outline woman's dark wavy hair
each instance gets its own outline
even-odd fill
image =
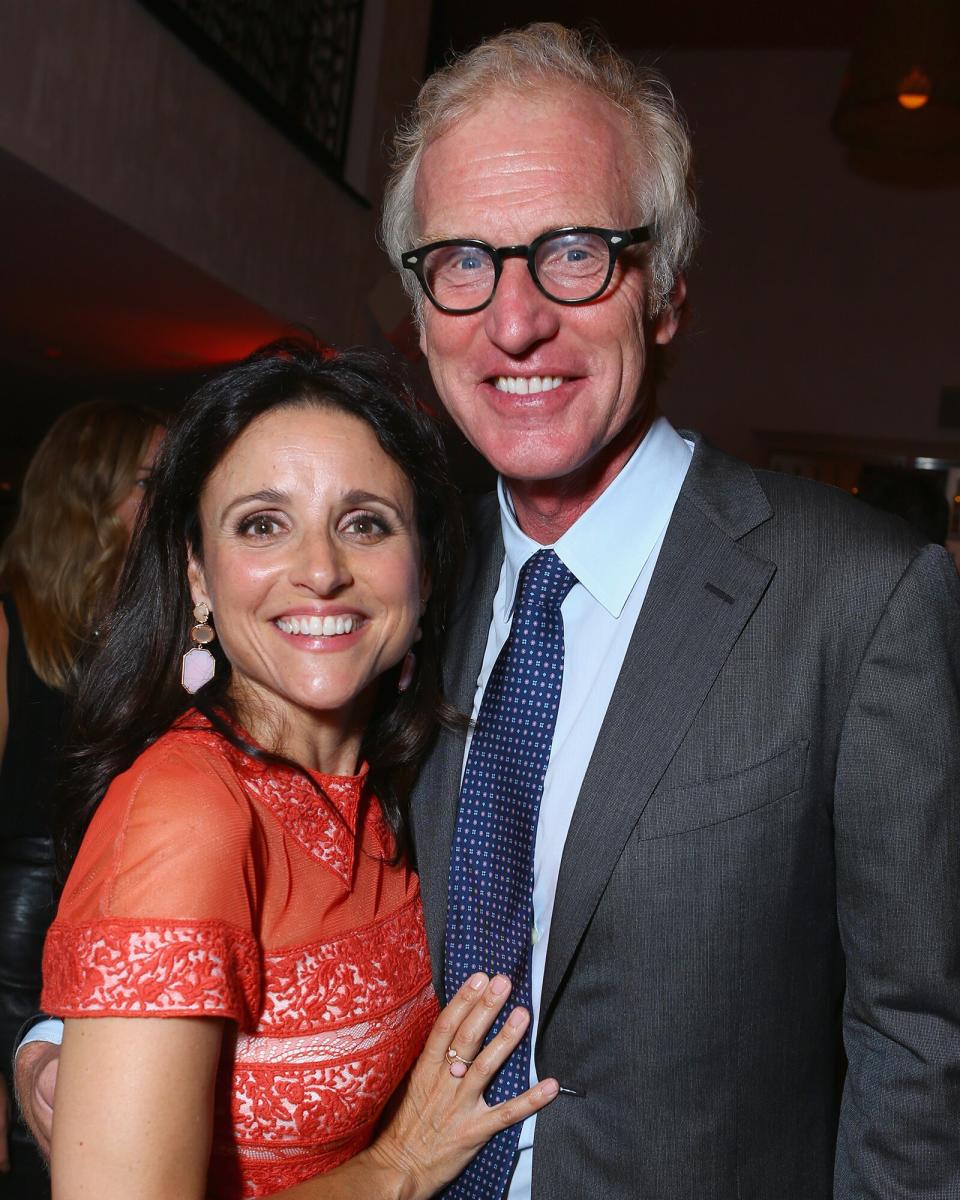
[[[384,358],[367,350],[348,350],[332,356],[301,341],[274,342],[201,386],[165,437],[118,590],[116,604],[100,634],[97,650],[81,671],[60,810],[60,866],[67,868],[109,783],[191,706],[199,710],[227,740],[242,749],[283,763],[283,759],[248,745],[235,727],[238,717],[229,693],[231,667],[215,642],[216,675],[193,697],[180,684],[180,664],[194,619],[187,575],[187,546],[203,557],[198,508],[203,485],[234,441],[254,419],[276,408],[318,406],[342,411],[364,421],[412,485],[420,544],[432,587],[416,649],[417,669],[408,691],[398,693],[399,666],[384,676],[362,744],[372,786],[401,848],[406,844],[406,797],[438,724],[458,720],[441,696],[439,644],[460,558],[463,534],[458,495],[448,476],[445,452],[436,426]]]

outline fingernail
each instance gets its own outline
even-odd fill
[[[544,1098],[553,1098],[559,1093],[559,1084],[554,1080],[549,1080],[540,1085],[540,1095]]]
[[[520,1028],[526,1024],[528,1017],[526,1010],[519,1008],[515,1008],[511,1013],[508,1019],[507,1024],[514,1028]]]
[[[491,992],[495,995],[499,996],[505,994],[510,985],[508,977],[497,975],[492,980],[490,986]]]
[[[482,990],[488,981],[488,977],[485,974],[479,973],[470,978],[468,981],[468,985],[472,990],[477,991]]]

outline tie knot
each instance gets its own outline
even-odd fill
[[[519,610],[542,609],[549,607],[559,607],[577,580],[552,549],[544,549],[535,553],[524,565],[520,572],[517,597],[517,606]]]

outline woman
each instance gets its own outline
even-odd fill
[[[557,1093],[552,1080],[500,1110],[483,1103],[483,1083],[523,1036],[528,1015],[519,1009],[485,1050],[482,1036],[506,999],[507,981],[475,976],[437,1022],[416,878],[402,854],[405,794],[442,711],[437,664],[439,637],[456,557],[456,509],[437,435],[376,358],[357,351],[326,361],[302,347],[287,345],[256,356],[203,388],[166,440],[145,519],[101,650],[81,689],[74,796],[80,824],[93,815],[45,949],[45,1008],[66,1018],[53,1147],[54,1196],[119,1197],[175,1197],[433,1195],[499,1127],[539,1109]],[[395,1117],[372,1142],[386,1102],[427,1040]]]
[[[16,1030],[40,1003],[42,941],[54,912],[55,870],[50,818],[56,747],[60,741],[64,706],[72,688],[75,665],[115,587],[132,527],[162,432],[157,416],[145,408],[120,402],[94,401],[67,410],[47,433],[26,471],[17,518],[0,552],[0,963],[0,1059],[6,1076]],[[0,1177],[0,1194],[24,1199],[49,1196],[49,1178],[21,1125],[12,1126],[11,1171]]]

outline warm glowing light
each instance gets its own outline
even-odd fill
[[[920,70],[915,69],[907,74],[900,82],[897,94],[897,100],[903,108],[911,111],[919,109],[928,103],[932,89],[929,77]]]

